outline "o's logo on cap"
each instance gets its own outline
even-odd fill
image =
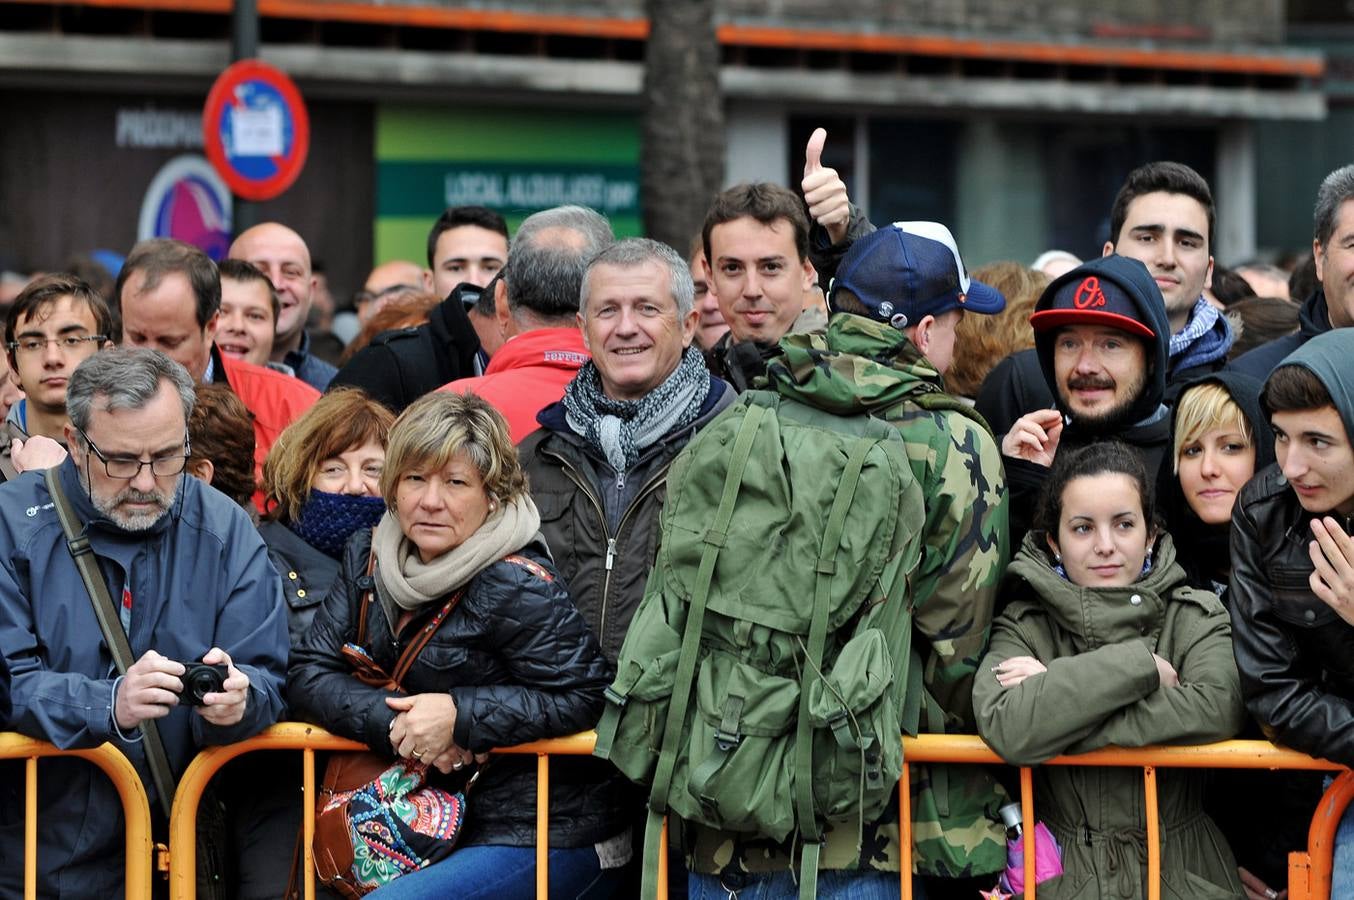
[[[1074,309],[1087,309],[1093,307],[1104,307],[1107,302],[1104,294],[1100,287],[1098,278],[1091,276],[1082,281],[1075,293],[1073,299]]]

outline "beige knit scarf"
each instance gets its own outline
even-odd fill
[[[400,608],[411,611],[445,596],[468,582],[483,569],[526,546],[538,533],[540,522],[538,510],[528,495],[524,494],[516,500],[499,506],[473,534],[462,543],[427,563],[421,561],[417,548],[404,534],[394,513],[387,511],[378,524],[372,541],[378,565],[377,574],[386,593]]]

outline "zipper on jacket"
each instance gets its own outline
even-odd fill
[[[622,514],[617,527],[617,536],[623,530],[631,514],[657,486],[665,481],[667,472],[671,461],[663,465],[653,477],[643,485],[631,503]],[[606,571],[601,609],[601,619],[598,638],[600,642],[605,631],[612,568],[614,561],[614,547],[616,538],[609,537],[606,564]]]
[[[566,475],[590,500],[596,511],[607,542],[607,553],[605,559],[604,576],[597,634],[599,643],[604,640],[611,579],[614,563],[616,540],[633,511],[648,494],[664,481],[671,464],[671,460],[662,465],[657,473],[645,483],[622,515],[614,535],[609,530],[605,511],[600,500],[570,462],[556,451],[543,449],[543,455],[555,460],[560,464]]]

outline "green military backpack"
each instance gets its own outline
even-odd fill
[[[814,898],[824,822],[862,823],[881,816],[902,772],[901,733],[915,734],[922,700],[921,667],[913,647],[910,577],[919,561],[924,502],[896,428],[865,415],[837,416],[771,392],[751,391],[696,435],[672,464],[657,559],[621,650],[616,679],[608,691],[595,752],[636,782],[650,785],[642,896],[654,896],[661,822],[669,811],[690,822],[780,840],[796,834],[802,845],[800,897]]]

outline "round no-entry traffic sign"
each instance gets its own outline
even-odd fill
[[[247,200],[267,200],[279,195],[291,186],[304,166],[309,146],[309,124],[307,111],[298,89],[285,73],[263,62],[250,59],[234,63],[222,72],[209,92],[203,115],[204,140],[207,157],[234,194]]]

